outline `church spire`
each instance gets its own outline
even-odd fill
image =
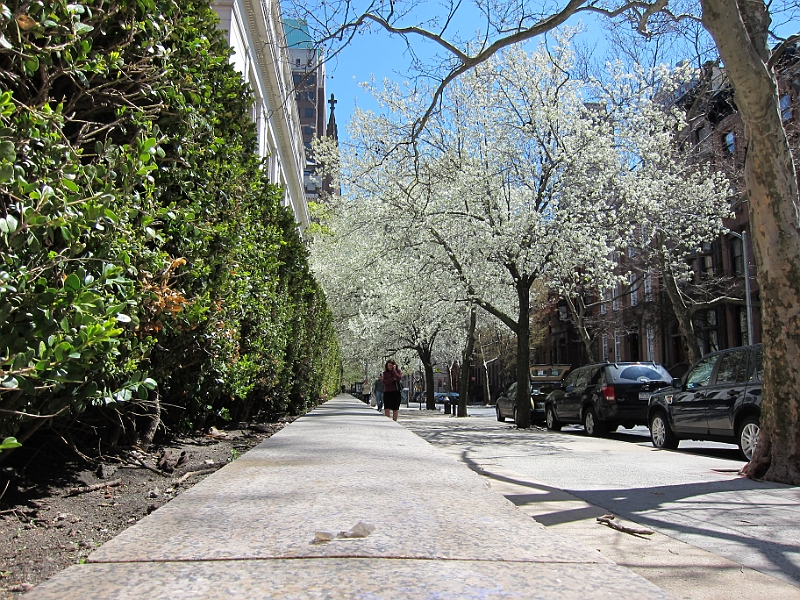
[[[327,124],[326,131],[326,136],[335,140],[338,141],[338,130],[335,118],[335,106],[338,102],[335,98],[333,93],[331,93],[328,103],[330,107],[330,116]]]

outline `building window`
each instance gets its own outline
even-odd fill
[[[738,238],[731,239],[731,254],[733,273],[738,276],[744,275],[744,269],[743,244],[742,240]]]
[[[608,336],[604,333],[601,337],[601,353],[603,361],[608,361]]]
[[[567,322],[569,318],[567,310],[566,302],[562,300],[558,305],[557,308],[558,313],[558,317],[561,322]]]
[[[622,340],[620,335],[618,331],[614,331],[614,362],[621,362],[621,354]]]
[[[630,292],[630,303],[631,307],[638,305],[638,291],[637,286],[636,277],[632,272],[629,276]]]
[[[613,311],[617,311],[620,309],[619,292],[619,286],[615,285],[613,289],[612,308]]]
[[[735,152],[735,135],[732,130],[727,132],[723,136],[723,142],[725,150],[727,154],[732,156]]]
[[[655,333],[654,328],[652,324],[648,324],[646,327],[646,345],[647,361],[651,361],[651,362],[655,360]]]
[[[299,67],[301,66],[301,59],[297,58],[299,59],[296,59],[296,66]]]
[[[792,116],[791,97],[788,92],[780,97],[780,108],[782,120],[784,122],[791,120]]]
[[[645,302],[651,302],[653,301],[651,273],[649,271],[644,274],[643,285],[644,283],[644,288]]]
[[[309,91],[308,93],[307,91],[307,98],[309,101],[314,102],[315,98],[315,94],[313,91]]]
[[[304,114],[305,118],[313,118],[315,115],[315,110],[312,108],[305,108],[304,110]]]

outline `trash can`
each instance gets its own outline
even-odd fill
[[[444,414],[450,414],[450,401],[448,400],[444,400],[443,405],[443,410]]]

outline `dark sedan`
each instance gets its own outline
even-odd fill
[[[707,440],[734,443],[738,445],[744,458],[749,461],[754,452],[759,430],[760,408],[762,397],[761,379],[763,364],[763,347],[759,344],[720,351],[705,356],[685,374],[684,378],[674,380],[671,387],[653,395],[649,403],[649,421],[652,443],[659,448],[677,448],[681,439]]]

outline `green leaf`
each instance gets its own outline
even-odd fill
[[[68,179],[62,179],[61,184],[70,191],[75,193],[79,192],[80,188],[72,181]]]
[[[12,215],[8,215],[8,216],[4,218],[0,218],[0,232],[8,234],[16,232],[19,224],[18,220]]]
[[[88,33],[94,30],[94,27],[84,23],[77,23],[74,28],[75,35],[80,35]]]
[[[5,140],[0,143],[0,160],[6,160],[10,162],[15,162],[16,158],[15,144],[9,140]]]
[[[14,172],[13,166],[9,164],[2,164],[0,167],[0,182],[8,182],[13,178]]]
[[[64,284],[64,288],[69,291],[76,291],[80,289],[81,285],[80,280],[76,274],[72,273],[65,279]]]
[[[12,437],[6,437],[0,444],[0,451],[4,450],[8,450],[18,448],[22,446],[17,440],[16,438]]]
[[[36,72],[39,68],[39,58],[35,56],[25,57],[24,63],[27,70],[31,72]]]
[[[6,375],[0,382],[0,387],[7,389],[18,389],[18,382],[16,378],[12,376]]]
[[[61,362],[65,360],[73,350],[73,346],[67,342],[62,342],[56,346],[54,350],[57,361]]]

